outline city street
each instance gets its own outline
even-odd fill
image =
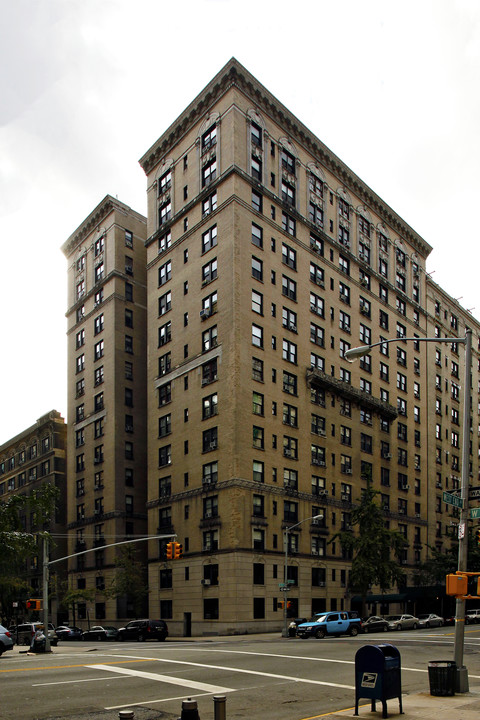
[[[364,645],[390,643],[399,649],[401,656],[403,694],[428,691],[428,661],[453,659],[453,627],[430,630],[382,633],[320,640],[283,639],[278,635],[240,636],[230,638],[170,639],[166,642],[124,643],[63,642],[49,655],[29,656],[18,646],[0,658],[0,670],[2,693],[2,720],[29,720],[97,718],[118,718],[119,710],[133,708],[138,719],[153,720],[160,717],[175,720],[180,716],[182,700],[192,697],[197,701],[201,719],[213,718],[214,707],[213,696],[225,696],[227,720],[247,717],[252,720],[303,720],[354,705],[355,674],[354,669],[355,652]],[[465,628],[465,658],[471,686],[480,686],[480,625]],[[399,712],[396,700],[389,700],[393,712]]]

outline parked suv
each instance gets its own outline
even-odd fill
[[[118,630],[118,639],[122,641],[125,640],[135,640],[139,641],[152,640],[164,641],[168,635],[168,628],[166,623],[162,620],[141,619],[129,622],[126,626]]]
[[[16,628],[15,638],[18,645],[31,645],[32,638],[37,630],[44,630],[44,625],[40,622],[31,622],[18,625]],[[48,636],[51,646],[56,646],[58,642],[58,636],[49,622]]]
[[[479,623],[480,621],[480,609],[471,609],[466,611],[466,618],[465,618],[467,623]]]
[[[310,621],[300,624],[297,629],[298,636],[304,639],[311,637],[315,637],[319,639],[323,638],[327,635],[333,635],[348,634],[352,636],[357,636],[362,629],[362,622],[356,613],[351,613],[344,611],[339,612],[329,612],[316,614]]]

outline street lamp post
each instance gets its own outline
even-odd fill
[[[472,336],[472,329],[466,328],[464,338],[451,337],[447,338],[436,338],[407,337],[384,340],[368,345],[361,346],[347,350],[344,354],[345,359],[350,362],[369,354],[373,348],[392,343],[399,343],[407,341],[455,344],[463,344],[465,349],[464,399],[463,418],[462,453],[461,496],[462,503],[458,533],[458,571],[467,571],[467,555],[468,545],[467,522],[469,515],[469,453],[471,388]],[[456,687],[457,692],[468,692],[469,688],[467,668],[463,665],[464,647],[465,609],[465,600],[457,597],[456,604],[454,651],[454,658],[457,670]]]
[[[322,515],[316,515],[305,519],[285,529],[284,534],[285,551],[284,572],[283,597],[284,597],[283,618],[284,620],[282,637],[288,637],[287,610],[288,594],[289,590],[288,579],[288,536],[289,532],[300,525],[305,522],[322,518]]]

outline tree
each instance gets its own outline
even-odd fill
[[[365,615],[366,597],[371,586],[379,586],[382,592],[403,581],[406,575],[399,564],[401,553],[407,545],[405,538],[397,531],[391,530],[385,527],[385,521],[382,509],[376,499],[380,493],[372,488],[371,483],[367,478],[367,488],[363,491],[358,503],[351,512],[351,522],[352,530],[344,530],[334,536],[330,542],[338,538],[344,553],[352,558],[349,585],[350,590],[361,595],[362,599],[362,615]],[[352,532],[356,528],[358,532]]]
[[[38,540],[40,536],[48,534],[50,519],[53,515],[58,492],[54,485],[46,484],[40,488],[35,490],[29,495],[24,494],[12,495],[0,504],[0,543],[2,550],[0,554],[0,616],[7,618],[11,615],[13,602],[26,595],[31,590],[24,568],[26,559],[39,554]],[[39,529],[35,532],[25,530],[27,516],[32,516],[32,526]]]
[[[456,572],[458,565],[458,539],[454,537],[449,547],[439,550],[434,547],[428,546],[430,554],[426,561],[418,567],[414,576],[414,583],[418,586],[430,586],[439,585],[445,587],[446,579],[446,575],[452,573]],[[480,572],[480,548],[477,543],[473,527],[468,527],[468,542],[467,569],[471,572]]]
[[[135,618],[143,615],[149,591],[145,568],[144,564],[137,560],[135,547],[127,545],[121,548],[116,559],[116,568],[115,575],[109,588],[105,590],[105,596],[118,598],[125,597],[127,601],[127,605],[132,606]]]

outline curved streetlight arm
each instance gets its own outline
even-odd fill
[[[397,344],[408,341],[444,343],[455,343],[466,344],[466,338],[459,338],[455,337],[445,338],[399,337],[396,338],[383,340],[371,344],[355,347],[345,351],[343,358],[350,362],[352,362],[370,353],[373,348],[396,342]]]

